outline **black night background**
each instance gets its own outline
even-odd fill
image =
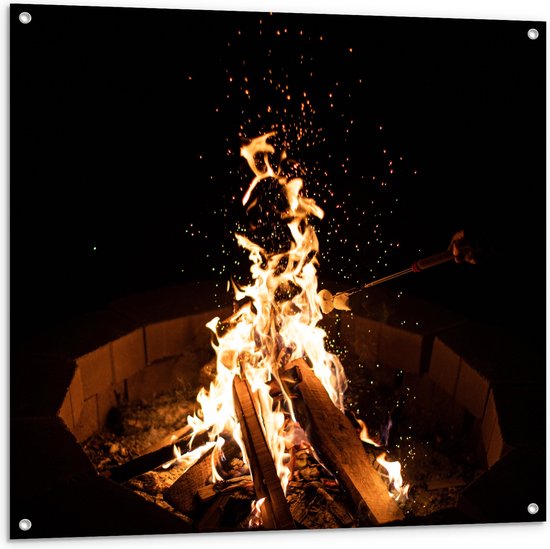
[[[528,40],[529,22],[519,22],[133,9],[34,6],[32,25],[15,24],[20,9],[12,10],[11,119],[11,337],[16,346],[42,327],[99,307],[117,297],[190,280],[219,279],[221,295],[230,276],[242,276],[248,268],[246,256],[238,250],[232,233],[247,230],[250,221],[240,201],[252,177],[238,150],[245,139],[276,130],[275,144],[297,162],[296,171],[304,177],[306,191],[326,212],[319,224],[321,279],[354,286],[408,267],[414,260],[446,249],[454,232],[476,219],[487,230],[501,255],[483,265],[446,265],[390,283],[394,289],[430,299],[474,318],[526,332],[534,345],[545,345],[545,27],[539,23],[540,40]],[[258,214],[260,221],[268,219],[267,208]]]

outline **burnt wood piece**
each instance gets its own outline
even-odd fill
[[[165,490],[163,496],[165,501],[173,507],[186,515],[190,513],[195,507],[195,497],[199,489],[204,487],[212,473],[211,458],[213,447],[194,464],[172,484],[169,488]]]
[[[241,426],[241,430],[252,474],[255,491],[257,499],[266,498],[262,508],[262,518],[264,529],[276,529],[287,530],[295,527],[275,466],[254,406],[250,390],[247,383],[238,376],[235,376],[233,386],[236,412]]]
[[[300,359],[296,364],[301,381],[297,386],[302,397],[307,416],[302,418],[301,425],[308,425],[310,436],[315,448],[342,483],[354,502],[360,516],[365,515],[375,526],[403,520],[405,516],[389,495],[387,487],[368,459],[357,433],[347,417],[333,404],[323,385],[306,362]]]
[[[326,507],[338,522],[345,527],[351,527],[353,524],[353,519],[346,509],[329,494],[323,487],[321,483],[314,482],[316,483],[311,483],[312,489],[316,489],[316,497],[322,499]]]
[[[148,454],[170,445],[176,444],[186,437],[189,441],[189,437],[192,433],[192,428],[189,424],[162,438],[154,444],[148,447],[144,454]]]
[[[196,526],[197,532],[223,532],[248,530],[252,528],[247,519],[250,515],[253,502],[253,496],[246,495],[242,495],[238,493],[226,493],[222,494],[218,494]]]
[[[223,493],[229,493],[240,490],[245,490],[249,488],[253,489],[252,478],[248,475],[243,476],[230,479],[201,487],[197,490],[197,498],[202,503],[208,502],[218,494]]]
[[[217,495],[198,523],[196,528],[198,532],[214,532],[222,530],[221,525],[225,508],[230,498],[230,494],[217,494]]]
[[[322,483],[314,481],[306,484],[297,493],[293,499],[291,510],[293,517],[297,524],[305,528],[310,529],[346,527],[352,527],[354,523],[354,519],[345,507],[331,496],[324,488]]]
[[[196,493],[197,498],[200,503],[206,503],[212,500],[219,492],[215,488],[215,484],[209,484],[205,486],[199,487]]]
[[[174,446],[176,443],[184,455],[188,450],[188,445],[191,435],[187,435],[180,440],[169,444],[155,451],[145,454],[120,465],[111,468],[103,473],[103,476],[117,483],[122,483],[142,474],[153,470],[174,459]],[[190,449],[194,449],[208,442],[209,438],[208,432],[203,432],[195,437]]]

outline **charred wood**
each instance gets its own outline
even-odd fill
[[[197,448],[209,441],[209,436],[207,431],[196,436],[193,440],[190,448],[188,446],[191,439],[191,434],[186,434],[181,438],[158,449],[140,456],[125,463],[111,468],[103,474],[111,480],[118,483],[122,483],[142,474],[153,470],[168,462],[174,458],[174,445],[178,445],[184,454],[189,449]]]
[[[297,386],[303,400],[303,407],[296,411],[307,417],[300,418],[302,425],[307,425],[309,434],[316,449],[328,467],[333,471],[355,503],[359,516],[365,515],[369,522],[375,525],[386,524],[402,520],[404,515],[388,493],[388,489],[368,458],[353,426],[348,419],[332,402],[321,382],[307,363],[302,360],[295,362],[301,381]]]
[[[253,477],[254,486],[257,499],[266,498],[262,508],[262,517],[264,529],[295,529],[294,523],[270,452],[254,406],[250,390],[247,383],[238,376],[234,377],[234,390],[235,406],[241,426],[241,431]]]
[[[195,508],[195,497],[199,489],[205,486],[212,473],[211,458],[213,449],[210,449],[175,482],[163,494],[164,500],[177,510],[187,515]]]

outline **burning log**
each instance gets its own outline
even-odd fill
[[[142,474],[153,470],[168,462],[174,458],[174,445],[179,444],[183,447],[189,444],[191,437],[187,428],[183,428],[175,433],[187,433],[182,438],[176,439],[157,449],[129,461],[123,464],[113,467],[104,473],[104,476],[117,483],[122,483]],[[192,446],[190,449],[199,447],[206,443],[209,439],[208,433],[204,432],[196,436],[193,440]]]
[[[201,487],[197,490],[197,496],[201,503],[205,503],[209,501],[219,494],[228,493],[253,487],[252,478],[248,475],[244,475],[244,476],[222,481],[215,484],[211,484]]]
[[[235,376],[233,384],[236,410],[241,426],[242,436],[246,449],[257,499],[266,498],[262,508],[262,518],[264,529],[294,529],[295,527],[279,478],[253,403],[248,384],[238,376]]]
[[[170,505],[184,514],[188,514],[193,510],[195,497],[199,489],[203,487],[212,474],[211,457],[213,448],[208,451],[175,482],[164,492],[164,498]]]
[[[211,532],[232,529],[240,529],[237,523],[242,522],[245,516],[249,514],[250,503],[254,498],[254,489],[251,477],[248,475],[207,485],[198,489],[196,496],[198,501],[202,504],[210,504],[197,525],[197,532]]]
[[[197,525],[197,532],[241,531],[249,527],[247,518],[250,514],[251,501],[250,496],[235,492],[231,493],[221,493],[217,495]]]
[[[368,459],[361,442],[347,417],[336,408],[322,384],[304,360],[296,361],[297,371],[301,380],[297,386],[305,405],[307,417],[302,424],[310,426],[310,434],[315,447],[342,483],[352,498],[360,514],[366,513],[369,520],[376,526],[402,520],[404,516],[395,502],[389,496],[387,487]]]

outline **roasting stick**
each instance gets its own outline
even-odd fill
[[[357,293],[366,289],[397,278],[412,272],[420,272],[429,268],[451,261],[454,257],[451,251],[447,250],[438,254],[416,261],[411,267],[357,287],[352,288],[352,289],[334,294],[325,289],[321,290],[318,294],[321,301],[321,308],[324,314],[329,314],[333,309],[342,310],[350,310],[349,305],[349,297]]]

